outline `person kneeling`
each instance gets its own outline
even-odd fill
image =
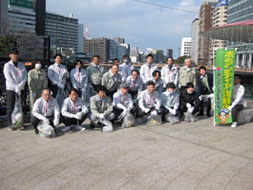
[[[195,91],[194,90],[194,84],[191,82],[186,84],[186,89],[181,91],[180,98],[180,108],[181,116],[183,116],[183,113],[188,111],[193,115],[198,112],[199,112],[200,100],[197,92]],[[194,117],[194,121],[196,120]]]
[[[161,102],[159,93],[156,91],[155,90],[155,83],[152,81],[148,81],[146,85],[147,85],[147,89],[141,92],[140,95],[138,102],[138,116],[141,117],[145,116],[156,115],[160,113]]]
[[[101,129],[105,132],[109,132],[113,130],[113,126],[111,121],[114,119],[115,115],[113,112],[113,108],[112,103],[110,98],[106,96],[106,88],[103,86],[98,86],[96,90],[97,93],[98,94],[90,98],[90,108],[91,112],[90,119],[91,121],[90,128],[94,130],[95,122],[98,121],[102,124],[100,125],[104,125],[106,126]]]
[[[35,134],[38,134],[38,130],[37,127],[40,122],[44,123],[48,123],[55,129],[55,128],[58,124],[59,126],[60,112],[59,106],[56,100],[52,97],[51,96],[51,90],[49,89],[44,89],[41,95],[42,97],[36,100],[33,107],[33,115],[31,118],[31,123],[35,130]]]
[[[166,87],[166,91],[161,94],[161,99],[162,111],[163,119],[167,121],[171,122],[171,124],[174,124],[179,122],[179,117],[178,119],[179,113],[178,109],[179,107],[179,94],[175,92],[175,89],[176,87],[174,83],[168,83]]]
[[[115,120],[122,120],[128,113],[132,113],[132,115],[135,115],[136,110],[135,109],[133,106],[132,96],[128,93],[129,87],[129,85],[125,83],[122,83],[120,87],[120,90],[113,95],[113,111],[115,115]]]
[[[70,92],[69,97],[64,100],[63,105],[61,110],[62,114],[62,120],[66,127],[62,129],[65,131],[69,130],[70,127],[68,126],[72,125],[76,125],[76,129],[85,130],[85,128],[81,126],[81,125],[88,115],[88,110],[86,105],[82,99],[78,97],[78,92],[77,90],[73,88]]]

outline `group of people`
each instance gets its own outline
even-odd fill
[[[11,60],[4,65],[4,74],[6,81],[7,113],[7,118],[10,130],[16,129],[12,122],[11,117],[15,105],[16,97],[21,94],[25,86],[27,80],[28,82],[31,112],[31,123],[35,130],[35,133],[38,134],[37,126],[41,123],[49,123],[55,129],[60,123],[64,123],[67,128],[72,125],[76,125],[79,130],[86,130],[81,124],[89,117],[90,123],[90,128],[95,129],[97,121],[102,127],[104,132],[108,132],[113,130],[113,125],[115,121],[121,121],[126,115],[130,113],[136,118],[147,118],[153,115],[160,115],[165,121],[168,115],[177,118],[184,115],[185,112],[189,112],[193,115],[197,114],[199,116],[204,115],[204,101],[207,101],[207,110],[206,115],[211,118],[211,99],[213,91],[213,78],[212,74],[207,72],[204,66],[199,67],[199,76],[196,75],[195,68],[191,67],[191,59],[186,59],[184,66],[179,69],[173,65],[173,57],[167,58],[167,64],[159,71],[157,67],[153,62],[153,57],[151,53],[146,56],[146,63],[141,66],[140,71],[134,68],[128,56],[124,54],[121,65],[119,60],[115,59],[109,71],[106,71],[104,67],[100,65],[100,60],[98,55],[93,56],[91,63],[86,70],[82,68],[82,61],[77,61],[74,69],[69,72],[67,67],[62,64],[62,56],[58,54],[54,56],[55,63],[49,66],[47,72],[42,69],[42,64],[38,59],[33,62],[34,68],[27,73],[25,66],[18,61],[18,50],[12,49],[9,54]],[[244,87],[240,84],[241,80],[241,75],[235,75],[235,89],[233,99],[234,100],[229,108],[232,113],[233,122],[232,127],[236,127],[237,123],[237,112],[243,108],[242,101],[244,91]],[[64,97],[64,100],[60,99],[66,91],[66,86],[68,79],[71,83],[71,87],[68,91],[68,96]],[[210,95],[206,100],[206,95]],[[88,99],[89,104],[86,103]]]

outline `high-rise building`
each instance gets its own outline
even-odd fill
[[[124,44],[125,43],[125,39],[123,38],[118,37],[115,37],[111,39],[115,41],[119,44]]]
[[[228,24],[246,20],[253,19],[253,1],[251,0],[245,0],[241,1],[235,0],[228,0]],[[242,68],[251,68],[253,67],[252,58],[253,51],[253,47],[252,43],[238,42],[227,42],[227,48],[233,48],[237,50],[237,57],[236,62],[237,66],[238,66]]]
[[[198,54],[199,38],[199,19],[197,18],[192,21],[191,30],[191,39],[192,37],[191,46],[191,58],[197,65],[198,63]]]
[[[1,21],[0,28],[0,33],[2,32],[1,29],[2,28],[4,23],[8,23],[8,2],[3,0],[0,0],[0,23]]]
[[[100,57],[100,61],[103,62],[108,62],[109,60],[109,46],[110,44],[109,39],[103,38],[94,38],[92,39],[84,39],[84,53],[89,54],[90,54],[91,57],[95,55],[99,55]]]
[[[78,47],[77,52],[82,53],[83,53],[83,43],[84,35],[83,37],[84,32],[84,28],[83,24],[78,24]]]
[[[34,10],[36,14],[36,22],[35,26],[36,34],[39,35],[44,36],[45,34],[45,26],[46,10],[46,0],[35,0],[33,1],[34,5]]]
[[[78,19],[73,17],[73,14],[70,14],[69,18],[61,15],[50,13],[46,13],[46,25],[45,34],[49,36],[57,39],[57,45],[59,49],[63,52],[68,52],[75,51],[75,53],[78,49],[78,30],[79,26],[78,23]]]
[[[173,57],[173,50],[171,49],[167,49],[166,54],[167,57]]]
[[[199,18],[199,42],[198,53],[199,51],[198,58],[198,62],[200,62],[203,64],[207,64],[210,58],[209,55],[209,50],[210,42],[209,38],[205,37],[204,36],[204,32],[212,28],[212,21],[213,11],[215,7],[217,0],[207,0],[201,5],[200,9]]]
[[[183,37],[181,43],[181,56],[190,56],[191,54],[191,40],[193,40],[189,37]]]
[[[163,51],[164,50],[160,50],[154,49],[152,50],[152,54],[154,58],[153,57],[153,62],[158,63],[163,63],[164,58]]]

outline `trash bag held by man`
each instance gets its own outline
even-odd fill
[[[123,117],[122,127],[126,128],[129,127],[133,126],[134,124],[134,116],[130,113],[128,112],[124,118]]]
[[[177,116],[175,116],[170,113],[169,113],[165,115],[165,120],[171,123],[172,125],[180,122],[179,117]]]
[[[156,114],[157,115],[150,115],[148,118],[148,120],[145,126],[147,127],[152,126],[161,125],[162,121],[162,119],[160,115]]]
[[[15,99],[15,104],[14,109],[11,115],[12,123],[16,128],[22,128],[23,126],[23,113],[22,108],[21,99],[19,95],[17,95]]]
[[[192,114],[189,110],[188,108],[186,115],[184,119],[184,121],[189,122],[195,122],[195,119]]]
[[[56,96],[56,99],[58,103],[59,106],[61,107],[64,101],[67,96],[66,92],[64,90],[60,89],[59,88]]]
[[[55,136],[55,131],[53,127],[48,123],[41,122],[37,127],[39,132],[40,136],[48,138],[54,138]]]

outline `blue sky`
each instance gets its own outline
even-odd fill
[[[121,37],[125,38],[125,42],[139,48],[145,52],[147,48],[160,49],[165,51],[167,49],[173,49],[173,56],[178,57],[178,49],[181,44],[181,37],[191,37],[191,23],[193,19],[198,17],[198,14],[192,13],[182,12],[164,8],[148,5],[131,0],[76,0],[72,1],[68,0],[47,0],[47,11],[48,11],[67,16],[71,13],[73,13],[75,17],[79,19],[79,23],[85,24],[89,22],[89,37],[93,38],[102,37],[110,38],[110,36],[115,37]],[[195,11],[199,11],[200,5],[205,0],[144,0],[142,1],[173,7]]]

